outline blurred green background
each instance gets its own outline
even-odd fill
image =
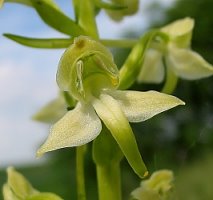
[[[132,124],[143,157],[150,172],[165,168],[174,170],[176,179],[175,180],[179,197],[180,200],[209,200],[213,199],[213,192],[212,188],[213,182],[213,102],[213,77],[197,81],[188,81],[180,80],[174,95],[178,97],[186,102],[186,106],[176,108],[159,115],[143,123],[136,124]],[[154,16],[150,27],[161,26],[177,19],[189,16],[195,19],[195,26],[192,44],[192,48],[201,54],[209,62],[213,63],[213,0],[180,0],[175,2],[173,6],[164,11],[160,4],[155,3],[149,8],[149,12]],[[51,191],[61,196],[66,200],[76,199],[75,170],[75,148],[70,148],[51,153],[47,161],[39,166],[20,166],[16,169],[25,175],[35,188],[41,191]],[[95,166],[91,160],[91,146],[89,146],[85,165],[86,183],[88,199],[97,200],[97,191]],[[125,160],[122,160],[123,199],[128,199],[131,191],[139,186],[140,181],[130,168]],[[128,51],[119,50],[115,52],[116,62],[120,65],[128,53]],[[158,90],[160,86],[152,85],[139,85],[135,84],[131,89],[145,90],[154,88]],[[5,169],[0,169],[0,187],[6,180],[6,176]],[[131,34],[137,36],[141,34],[131,30]],[[161,14],[161,18],[157,18],[158,14]],[[126,34],[128,35],[128,29]]]

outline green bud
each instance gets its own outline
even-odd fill
[[[135,189],[132,193],[133,198],[139,200],[166,200],[170,199],[171,195],[171,191],[173,188],[173,184],[174,176],[172,171],[168,170],[161,170],[154,172],[151,177],[147,180],[141,182],[141,186],[140,187]]]
[[[117,4],[124,7],[123,9],[115,10],[107,10],[108,15],[114,20],[117,21],[119,21],[123,19],[123,17],[135,14],[138,10],[139,6],[139,1],[137,0],[111,0],[112,3]]]
[[[48,200],[63,200],[60,197],[52,193],[42,193],[33,188],[32,186],[26,178],[21,174],[11,167],[10,166],[7,170],[8,177],[7,184],[6,182],[3,186],[3,194],[4,200]]]

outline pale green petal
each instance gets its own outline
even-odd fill
[[[169,35],[170,38],[172,43],[177,46],[182,47],[189,47],[191,42],[192,33],[194,26],[194,21],[192,18],[186,17],[187,18],[177,20],[173,22],[172,23],[167,25],[162,28],[161,27],[161,31]]]
[[[79,146],[87,143],[91,141],[95,138],[97,137],[101,130],[101,122],[94,110],[94,109],[88,106],[78,103],[75,109],[71,111],[70,111],[60,120],[55,124],[52,127],[50,131],[50,135],[46,141],[37,152],[37,156],[40,156],[49,151],[51,151],[62,148],[67,147]]]
[[[16,196],[21,199],[25,199],[28,196],[37,193],[37,192],[31,185],[25,177],[14,169],[15,168],[10,167],[7,169],[8,179],[8,185],[15,195]]]
[[[137,78],[137,80],[140,84],[141,82],[148,83],[159,83],[163,81],[164,75],[164,68],[162,60],[162,53],[156,50],[152,49],[148,49],[145,54],[145,57],[144,62],[142,66],[142,68]]]
[[[162,200],[162,199],[158,193],[156,192],[157,191],[144,189],[140,187],[138,188],[136,188],[131,194],[134,199],[135,200]]]
[[[146,189],[151,189],[163,194],[163,193],[167,193],[173,186],[172,182],[174,181],[174,176],[172,171],[170,170],[166,170],[166,169],[164,170],[160,170],[153,173],[151,177],[147,180],[141,182],[141,186]]]
[[[141,177],[143,177],[147,175],[147,170],[145,165],[141,157],[135,138],[131,128],[123,112],[120,107],[120,106],[116,100],[110,96],[106,94],[100,94],[100,99],[96,99],[93,101],[93,105],[96,111],[99,116],[103,121],[106,126],[110,131],[112,135],[120,147],[123,153],[127,159],[129,163],[135,172],[137,174]]]
[[[173,96],[154,91],[143,92],[133,91],[120,91],[116,90],[118,91],[109,91],[109,94],[113,96],[119,103],[124,113],[130,122],[137,122],[144,121],[162,112],[172,108],[179,105],[184,105],[184,102],[177,98]]]
[[[55,99],[51,101],[46,105],[39,110],[32,118],[37,121],[48,123],[54,123],[64,116],[64,115],[67,111],[67,106],[65,100],[62,95],[59,95],[58,98]]]
[[[167,66],[173,68],[175,73],[180,77],[184,79],[193,80],[208,77],[212,75],[213,75],[213,66],[207,62],[197,53],[189,49],[183,49],[171,48],[170,47],[168,56],[166,58],[166,62]]]

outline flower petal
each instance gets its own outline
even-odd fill
[[[164,68],[162,60],[162,53],[156,50],[152,49],[148,49],[145,54],[144,62],[141,70],[137,78],[137,80],[140,84],[141,82],[148,83],[160,83],[163,81],[164,75]]]
[[[175,73],[179,76],[184,79],[193,80],[207,77],[213,75],[213,66],[207,62],[197,53],[189,49],[184,49],[170,48],[168,56],[166,58],[166,63],[168,67],[173,67]]]
[[[10,188],[8,184],[4,184],[3,187],[3,196],[4,200],[20,200],[14,193],[11,188]]]
[[[46,105],[39,110],[36,114],[34,114],[32,118],[37,121],[38,121],[46,123],[54,123],[59,120],[59,119],[63,117],[67,110],[67,106],[64,98],[60,95],[57,98],[51,101]]]
[[[93,108],[88,106],[82,105],[78,103],[75,109],[71,111],[70,111],[60,120],[55,124],[51,127],[50,134],[47,140],[41,147],[37,152],[37,156],[40,156],[46,152],[66,147],[79,146],[87,143],[93,140],[100,133],[101,129],[102,128],[100,119],[98,117],[95,112]]]
[[[154,91],[143,92],[133,91],[110,91],[109,93],[118,101],[123,111],[130,122],[137,122],[144,121],[162,112],[174,107],[178,105],[184,105],[184,102],[177,98],[173,96]]]
[[[177,20],[167,25],[162,28],[161,27],[161,31],[169,35],[172,43],[177,46],[179,47],[183,47],[185,48],[190,46],[191,41],[192,33],[194,26],[194,21],[192,18],[186,17],[187,18]]]
[[[106,126],[110,131],[112,135],[120,147],[123,153],[127,159],[129,163],[135,172],[137,174],[141,177],[143,177],[147,175],[147,170],[145,165],[141,157],[134,135],[130,126],[123,112],[120,107],[120,106],[116,100],[110,96],[106,94],[101,94],[99,99],[94,99],[93,104],[93,105],[96,111],[99,116],[103,121]]]
[[[34,189],[27,179],[21,174],[14,169],[13,167],[9,167],[7,170],[8,178],[8,182],[7,184],[15,196],[19,199],[24,199],[31,195],[38,193],[38,191]],[[10,196],[8,189],[4,192],[8,193],[8,196]]]

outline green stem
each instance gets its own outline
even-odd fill
[[[101,166],[97,165],[97,170],[98,186],[99,196],[99,200],[121,200],[121,192],[120,173],[120,167],[119,163],[110,163],[112,164]]]
[[[137,44],[138,40],[130,39],[132,40],[127,39],[119,40],[115,40],[111,39],[113,40],[107,39],[101,39],[100,41],[106,46],[111,47],[126,48],[130,48]]]
[[[166,80],[164,85],[161,91],[161,92],[169,94],[172,94],[176,87],[177,86],[178,78],[175,73],[171,70],[169,66],[166,66]]]
[[[102,131],[98,137],[94,140],[93,145],[93,159],[96,165],[97,173],[99,200],[120,200],[121,198],[121,193],[120,172],[120,163],[123,157],[123,154],[120,149],[118,145],[107,128],[103,125]]]
[[[77,199],[80,200],[86,200],[86,192],[85,187],[84,170],[84,156],[86,148],[85,144],[84,146],[80,146],[76,148],[76,174],[77,178],[76,176],[77,182]]]
[[[78,5],[79,5],[78,18],[78,23],[85,31],[87,35],[92,37],[96,39],[98,39],[99,38],[97,26],[95,16],[95,8],[94,1],[92,0],[79,0]]]

